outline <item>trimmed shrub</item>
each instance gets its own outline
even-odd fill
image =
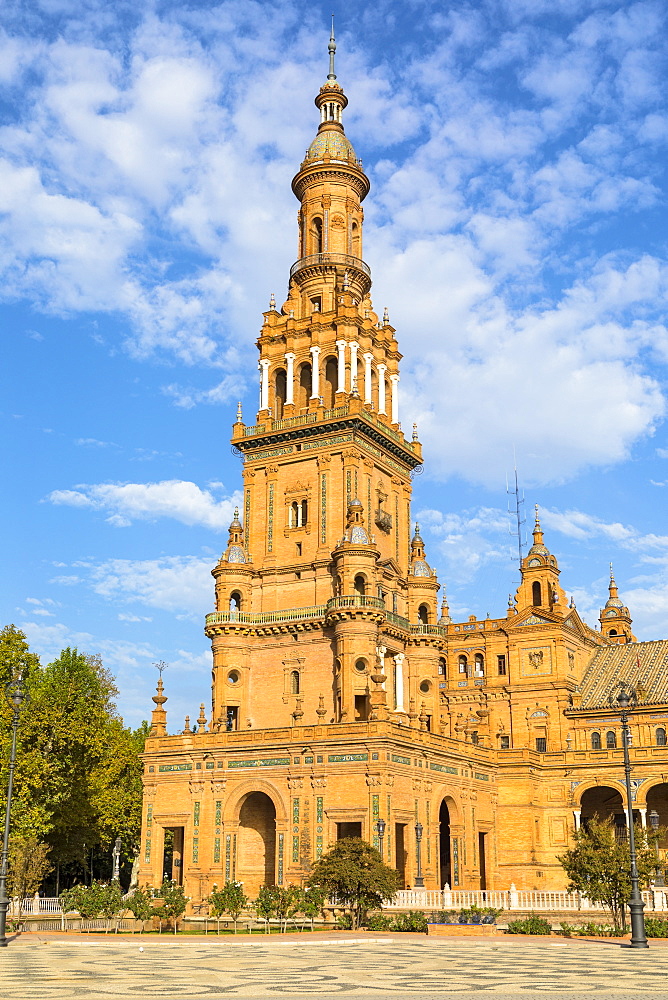
[[[645,917],[645,929],[647,937],[658,938],[664,938],[668,937],[668,919],[649,917]]]
[[[550,922],[532,912],[527,918],[510,921],[507,928],[507,933],[514,934],[541,935],[551,935],[551,926]]]

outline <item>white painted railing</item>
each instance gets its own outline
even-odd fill
[[[420,909],[425,910],[458,910],[473,906],[492,907],[509,911],[604,911],[605,907],[601,904],[592,902],[579,893],[569,893],[565,890],[518,890],[512,884],[509,890],[462,890],[445,888],[441,890],[417,889],[400,891],[392,902],[384,904],[383,909],[392,910]],[[641,892],[646,911],[657,912],[668,912],[668,890],[654,888]]]

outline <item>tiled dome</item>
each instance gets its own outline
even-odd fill
[[[245,563],[246,561],[244,549],[237,545],[230,545],[228,550],[227,559],[228,563]]]
[[[356,155],[351,142],[341,131],[328,129],[321,132],[315,137],[308,150],[307,155],[307,160],[321,159],[327,156],[333,159],[346,161],[350,158],[356,161]]]
[[[423,560],[416,560],[413,564],[413,575],[421,577],[428,577],[432,575],[431,570],[428,564]]]

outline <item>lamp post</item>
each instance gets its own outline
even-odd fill
[[[660,858],[658,842],[656,835],[658,830],[660,819],[658,812],[654,809],[649,812],[648,818],[650,825],[655,835],[655,849],[657,861],[655,879],[654,883],[657,888],[664,888],[665,882],[663,869],[660,862]]]
[[[423,829],[422,824],[418,821],[415,825],[416,847],[417,872],[415,880],[415,888],[424,888],[424,881],[421,868],[421,844]]]
[[[376,827],[379,840],[379,852],[381,856],[381,860],[383,857],[383,841],[386,825],[385,821],[381,817],[377,822]]]
[[[6,936],[6,920],[9,903],[6,886],[7,878],[9,833],[12,795],[16,753],[17,734],[20,710],[25,696],[23,681],[23,670],[6,686],[6,691],[12,706],[13,713],[12,722],[12,736],[7,791],[7,795],[2,854],[0,861],[0,947],[6,947],[8,943]]]
[[[121,841],[120,836],[116,838],[112,852],[113,872],[112,881],[120,881],[120,867]]]
[[[637,696],[634,688],[622,684],[616,698],[616,702],[620,713],[622,725],[622,737],[627,803],[627,819],[629,838],[630,858],[631,894],[629,902],[629,908],[631,916],[631,947],[638,948],[648,948],[648,943],[646,937],[643,912],[644,908],[644,903],[640,894],[636,855],[631,787],[631,769],[629,753],[630,733],[628,722],[628,710],[631,705],[637,704]]]

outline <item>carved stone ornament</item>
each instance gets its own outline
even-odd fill
[[[303,777],[299,776],[288,776],[288,786],[290,790],[295,790],[303,788]]]
[[[155,784],[144,784],[144,796],[149,799],[155,798],[157,788]]]
[[[227,782],[225,778],[220,780],[216,780],[212,782],[212,790],[215,795],[220,795],[225,791]]]
[[[321,775],[313,775],[311,778],[311,784],[312,788],[323,788],[327,787],[327,776],[323,774]]]
[[[385,777],[385,784],[389,787],[393,787],[394,785],[394,775],[388,773]]]
[[[380,786],[382,782],[382,779],[380,775],[368,774],[366,776],[366,782],[368,786]]]
[[[530,663],[533,667],[537,668],[541,666],[543,662],[544,654],[542,650],[529,650],[528,653],[528,658]]]
[[[191,795],[199,795],[204,791],[205,785],[204,781],[200,780],[191,780],[189,783],[189,790]]]

